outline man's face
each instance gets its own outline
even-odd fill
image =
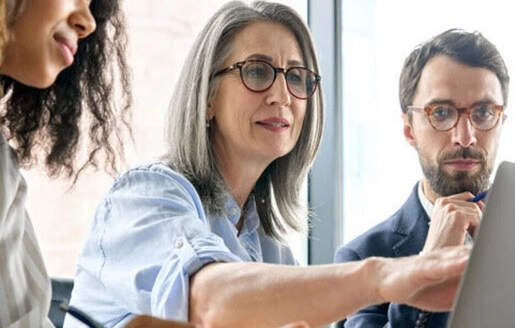
[[[403,114],[405,138],[417,150],[424,175],[423,184],[426,195],[431,199],[441,196],[446,196],[465,191],[475,194],[488,188],[489,180],[495,160],[500,135],[505,116],[501,116],[498,124],[492,130],[484,131],[476,129],[470,122],[466,113],[460,114],[457,126],[447,131],[437,131],[431,125],[425,111],[412,111],[412,120],[411,124],[407,114]],[[438,55],[429,60],[422,72],[416,93],[412,105],[423,107],[438,103],[449,104],[457,108],[471,107],[480,103],[491,103],[500,105],[504,104],[501,85],[495,73],[485,68],[472,67],[459,63],[444,55]]]

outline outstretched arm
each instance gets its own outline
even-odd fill
[[[371,258],[361,261],[338,264],[297,267],[260,263],[213,263],[204,267],[191,278],[189,317],[192,322],[200,324],[204,327],[277,327],[293,321],[303,320],[313,327],[323,326],[341,319],[365,306],[387,302],[406,304],[433,311],[441,311],[450,309],[457,289],[460,277],[464,270],[470,249],[467,245],[439,250],[422,255],[395,259]]]
[[[200,328],[200,326],[191,324],[186,322],[182,322],[170,320],[165,320],[161,319],[148,315],[139,315],[130,321],[124,328]],[[278,328],[309,328],[309,326],[304,322],[293,322]]]
[[[167,320],[163,320],[152,316],[146,315],[140,315],[132,319],[128,324],[123,327],[126,328],[200,328],[199,326],[184,322],[175,321]]]

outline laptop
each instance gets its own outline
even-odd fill
[[[475,241],[465,273],[462,278],[449,320],[446,328],[515,328],[515,163],[505,161],[499,164],[492,186],[486,198],[482,221],[476,233]]]

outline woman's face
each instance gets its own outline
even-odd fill
[[[242,82],[239,69],[234,69],[221,75],[217,91],[210,103],[208,114],[213,130],[213,146],[218,160],[223,167],[232,167],[236,165],[245,165],[249,169],[263,169],[274,160],[287,154],[294,148],[301,132],[306,109],[307,100],[303,100],[293,97],[288,90],[284,74],[279,72],[271,87],[267,91],[255,92],[247,89]],[[232,53],[224,63],[225,68],[237,62],[252,60],[263,60],[274,66],[287,69],[294,66],[305,66],[298,42],[292,32],[280,24],[257,22],[249,25],[236,35],[232,48]],[[260,74],[257,70],[254,74]]]
[[[3,60],[0,66],[0,74],[6,75],[24,84],[39,88],[46,88],[53,84],[58,74],[64,69],[72,65],[78,45],[78,40],[87,36],[95,30],[96,26],[95,21],[89,9],[90,0],[26,0],[25,6],[13,24],[9,29],[10,39],[5,48]]]

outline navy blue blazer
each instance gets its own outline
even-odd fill
[[[407,200],[399,210],[388,219],[380,223],[355,239],[337,249],[335,256],[335,262],[346,262],[359,260],[373,256],[377,256],[394,258],[418,254],[423,248],[429,230],[429,219],[418,198],[418,184],[416,184]],[[366,328],[381,327],[406,328],[416,327],[445,328],[448,317],[448,312],[442,313],[432,313],[404,305],[392,303],[386,303],[366,308],[348,317],[344,324],[346,328],[356,328],[361,327]]]

